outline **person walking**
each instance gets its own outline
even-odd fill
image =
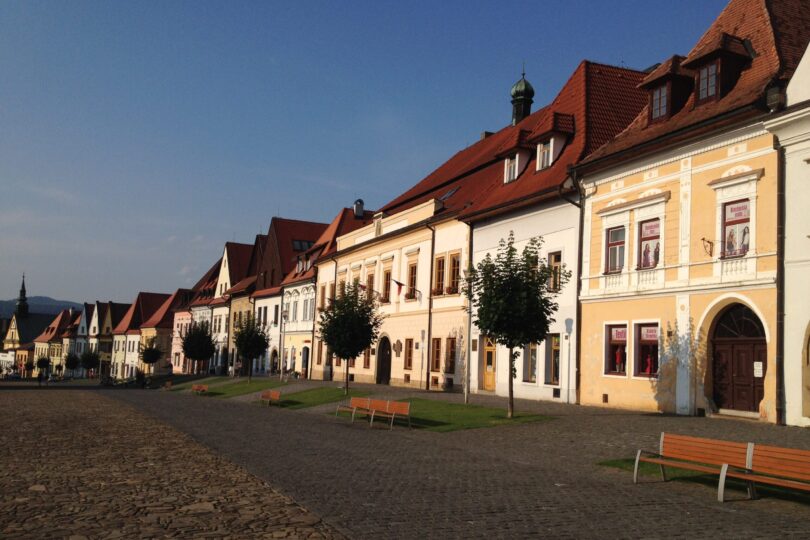
[[[43,376],[42,371],[39,371],[37,376],[38,386],[41,387],[42,383]]]

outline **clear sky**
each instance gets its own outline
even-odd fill
[[[396,1],[219,2],[5,1],[0,2],[0,299],[16,297],[22,272],[26,272],[29,294],[79,301],[108,300],[131,301],[138,291],[168,292],[194,283],[221,254],[224,241],[252,242],[256,233],[265,232],[273,215],[326,222],[360,196],[370,209],[382,206],[487,130],[498,130],[510,121],[509,91],[525,60],[527,77],[536,89],[535,108],[551,100],[582,58],[643,69],[676,53],[685,54],[726,4],[725,0],[647,0],[542,2]]]

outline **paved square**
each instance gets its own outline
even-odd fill
[[[36,532],[49,531],[57,536],[107,530],[129,537],[162,535],[255,537],[277,533],[296,537],[344,534],[351,538],[544,537],[564,538],[739,537],[755,538],[806,537],[810,526],[810,506],[772,498],[716,503],[714,490],[706,486],[649,479],[642,485],[632,485],[631,474],[595,465],[603,459],[630,457],[637,447],[655,448],[661,430],[688,434],[810,448],[810,431],[744,421],[660,416],[547,403],[520,402],[517,407],[555,416],[548,422],[447,433],[369,428],[363,422],[352,424],[319,411],[296,411],[260,407],[243,400],[222,400],[171,392],[128,390],[47,390],[39,391],[0,391],[0,403],[9,414],[2,419],[2,446],[10,451],[12,465],[0,477],[3,497],[0,512],[3,536],[41,537]],[[413,392],[376,388],[377,394],[403,397]],[[500,404],[499,397],[473,396],[480,404]],[[460,400],[460,396],[431,394],[430,398]],[[198,503],[198,514],[179,510]],[[30,491],[36,485],[45,486],[46,492]],[[745,493],[732,491],[732,496],[741,500]]]

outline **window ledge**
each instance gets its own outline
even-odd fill
[[[638,198],[634,200],[616,204],[612,206],[608,206],[597,211],[596,214],[605,216],[616,213],[627,211],[641,207],[669,201],[671,197],[671,191],[662,191],[662,192]]]
[[[627,373],[609,372],[611,373],[603,373],[603,377],[613,378],[620,379],[626,379],[627,377]]]

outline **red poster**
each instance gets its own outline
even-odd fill
[[[742,202],[726,205],[726,221],[732,221],[749,218],[749,201],[740,201]]]
[[[627,338],[626,331],[627,333],[626,327],[615,327],[611,329],[611,339],[614,341],[626,341],[626,336]]]

